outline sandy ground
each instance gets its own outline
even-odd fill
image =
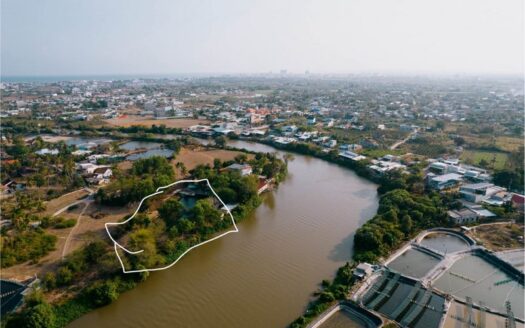
[[[208,164],[213,166],[213,161],[217,158],[223,161],[233,160],[237,156],[244,153],[243,152],[218,149],[211,150],[201,149],[198,148],[194,150],[183,148],[172,162],[174,165],[178,162],[182,162],[185,166],[187,170],[191,170],[200,164]],[[253,158],[253,154],[247,154],[249,159]]]
[[[180,119],[154,119],[153,117],[143,116],[127,116],[123,117],[105,120],[105,122],[111,125],[122,127],[136,126],[140,125],[150,127],[154,125],[160,126],[159,125],[163,124],[170,128],[186,128],[194,125],[203,124],[209,124],[210,122],[206,120],[190,119],[186,118]]]

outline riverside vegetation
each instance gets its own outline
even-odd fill
[[[42,290],[31,296],[19,312],[10,314],[2,319],[2,327],[63,327],[73,320],[95,308],[109,304],[118,298],[119,294],[131,289],[148,277],[149,273],[123,274],[112,247],[106,239],[96,240],[72,253],[52,271],[47,273],[42,279]],[[115,232],[119,237],[127,240],[130,245],[139,247],[145,250],[141,255],[131,259],[125,259],[125,264],[135,268],[153,267],[171,262],[190,247],[227,228],[232,221],[221,219],[222,213],[207,199],[198,200],[192,208],[187,208],[179,199],[171,198],[161,202],[145,202],[145,206],[129,225],[123,226]],[[273,154],[258,153],[249,161],[245,154],[238,156],[235,161],[223,162],[216,160],[213,167],[200,165],[190,172],[194,179],[207,179],[224,202],[240,204],[231,212],[236,220],[241,220],[261,203],[258,193],[258,174],[263,174],[278,184],[287,175],[287,164]],[[154,157],[135,161],[128,172],[116,172],[116,180],[96,194],[96,201],[107,205],[122,205],[132,203],[153,192],[158,187],[172,182],[175,176],[172,165],[164,157]],[[223,169],[234,162],[251,164],[254,174],[246,176]],[[158,212],[158,216],[150,214],[154,212]]]

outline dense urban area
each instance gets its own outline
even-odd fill
[[[377,201],[372,214],[360,219],[347,211],[349,241],[343,249],[343,260],[332,260],[341,267],[316,284],[307,283],[309,297],[298,297],[304,311],[284,314],[290,327],[341,327],[353,324],[359,327],[524,327],[524,146],[524,80],[515,77],[459,76],[446,77],[293,75],[284,73],[265,75],[62,81],[4,82],[0,83],[1,156],[1,281],[2,327],[65,327],[95,309],[108,305],[157,274],[142,270],[166,267],[192,247],[232,228],[230,213],[239,225],[240,234],[256,212],[269,210],[275,197],[286,196],[285,186],[304,174],[313,180],[299,197],[306,199],[319,182],[316,171],[293,172],[293,163],[314,158],[349,172],[372,184]],[[315,228],[321,230],[331,225],[331,209],[326,207]],[[212,190],[203,182],[179,183],[142,202],[161,188],[181,179],[208,180]],[[332,198],[354,189],[351,181],[345,188],[330,189],[324,197]],[[105,230],[106,223],[125,222],[138,209],[130,222]],[[122,246],[141,253],[125,253]],[[327,200],[316,198],[319,208]],[[141,271],[126,275],[123,269]]]

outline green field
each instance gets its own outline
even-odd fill
[[[506,163],[508,159],[508,154],[499,152],[482,151],[470,150],[465,150],[460,157],[464,162],[468,164],[479,165],[479,162],[483,159],[489,163],[488,167],[492,169],[492,162],[495,156],[494,169],[500,169],[504,168]]]

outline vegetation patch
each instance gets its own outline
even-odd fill
[[[502,152],[488,151],[469,150],[465,150],[462,154],[460,158],[467,163],[473,165],[478,165],[485,168],[500,169],[504,169],[508,160],[508,154]]]

